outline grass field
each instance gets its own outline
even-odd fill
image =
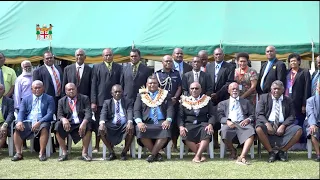
[[[68,161],[60,162],[57,161],[58,153],[54,153],[46,162],[39,162],[37,153],[30,153],[29,150],[24,151],[24,160],[16,162],[12,162],[6,149],[1,149],[0,161],[2,168],[0,172],[0,177],[10,179],[14,178],[37,179],[43,179],[52,178],[56,179],[69,178],[85,179],[120,178],[137,179],[135,178],[162,179],[174,178],[193,179],[220,178],[224,179],[231,178],[244,179],[269,178],[281,178],[296,179],[300,178],[309,179],[320,179],[319,174],[319,163],[313,161],[307,158],[307,151],[297,152],[289,152],[289,162],[283,162],[277,161],[274,163],[267,163],[268,154],[264,150],[262,153],[262,158],[258,159],[256,154],[254,160],[248,159],[253,164],[248,166],[239,165],[227,158],[223,159],[219,159],[219,149],[215,149],[215,158],[212,160],[208,158],[206,162],[198,164],[191,162],[194,153],[190,153],[180,161],[178,153],[172,153],[172,159],[161,162],[148,163],[145,159],[147,157],[142,157],[142,159],[134,159],[130,158],[126,161],[115,160],[113,161],[102,161],[102,151],[93,155],[94,160],[91,162],[84,162],[78,159],[81,154],[81,142],[76,145],[73,144],[71,154]],[[121,150],[121,144],[115,148],[118,157]]]

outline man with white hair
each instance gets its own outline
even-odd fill
[[[15,107],[17,114],[19,110],[19,106],[23,98],[24,98],[32,94],[31,88],[32,82],[32,65],[30,61],[28,60],[23,60],[25,61],[21,62],[22,74],[18,76],[15,82],[13,100],[14,98],[14,109]],[[26,141],[25,140],[23,144],[25,150],[26,149],[27,149]]]

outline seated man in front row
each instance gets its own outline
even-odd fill
[[[121,156],[121,160],[127,160],[127,151],[129,150],[131,143],[133,139],[134,131],[133,120],[132,122],[133,116],[133,101],[122,96],[123,91],[121,85],[117,84],[112,87],[111,94],[113,98],[104,101],[101,111],[99,126],[99,131],[102,140],[107,147],[109,151],[109,155],[107,160],[113,160],[117,158],[114,152],[113,147],[121,142],[125,133],[125,146],[122,151]]]
[[[55,130],[57,139],[60,146],[62,150],[62,156],[58,157],[58,161],[64,161],[68,159],[67,149],[65,142],[66,137],[70,134],[72,138],[74,143],[76,144],[82,139],[83,144],[82,149],[82,155],[81,160],[87,161],[91,161],[92,157],[88,156],[88,149],[91,138],[91,124],[92,118],[91,120],[92,115],[91,106],[88,96],[77,93],[77,86],[73,83],[69,83],[65,85],[65,91],[66,95],[60,99],[58,103],[57,118],[58,121],[55,125]]]
[[[302,128],[299,126],[294,124],[295,116],[294,106],[292,101],[290,98],[283,95],[284,90],[284,86],[282,82],[277,80],[272,83],[271,88],[271,93],[261,95],[259,100],[256,114],[257,118],[256,128],[256,132],[260,141],[269,153],[269,157],[268,162],[274,162],[277,158],[283,161],[287,161],[287,158],[284,153],[296,143],[299,139],[302,133]],[[277,155],[274,151],[273,148],[278,150]]]
[[[144,88],[140,89],[135,102],[134,107],[134,112],[135,122],[137,123],[136,130],[137,141],[140,146],[146,146],[151,153],[146,160],[149,162],[158,161],[163,161],[162,155],[158,152],[166,146],[168,142],[171,137],[171,131],[170,127],[174,113],[173,106],[171,99],[171,96],[168,91],[160,88],[157,79],[155,75],[153,75],[148,78],[147,83],[147,87],[145,90]]]
[[[201,95],[202,90],[201,86],[199,82],[194,82],[190,84],[189,92],[190,96],[181,95],[181,102],[179,108],[178,123],[181,137],[183,141],[195,154],[195,156],[192,161],[196,163],[202,162],[206,160],[202,153],[206,150],[212,138],[213,131],[213,124],[215,124],[215,116],[212,110],[213,106],[211,101],[211,97],[206,95],[205,94]]]
[[[228,89],[229,95],[230,93],[230,98],[226,100],[219,103],[218,106],[218,117],[223,125],[221,128],[221,138],[229,149],[231,149],[231,158],[234,159],[238,156],[235,147],[234,149],[232,140],[237,136],[240,144],[244,144],[241,154],[237,159],[237,163],[245,165],[249,164],[246,159],[246,156],[254,140],[254,136],[255,132],[254,128],[251,123],[253,123],[254,119],[254,109],[252,104],[246,99],[239,97],[239,86],[235,81],[229,85]]]
[[[44,86],[41,80],[35,80],[32,84],[32,94],[24,98],[21,103],[19,107],[19,111],[17,121],[15,128],[14,137],[14,143],[16,151],[16,154],[13,156],[12,161],[18,161],[23,159],[22,150],[23,140],[30,139],[40,135],[40,143],[39,160],[43,161],[47,160],[46,153],[46,147],[48,140],[50,129],[50,125],[53,120],[53,114],[55,110],[55,106],[53,97],[44,93]]]
[[[320,82],[318,82],[317,88],[317,92],[314,96],[310,97],[307,101],[306,111],[307,115],[307,120],[305,121],[306,127],[307,137],[310,137],[311,135],[311,140],[315,150],[316,154],[316,156],[315,161],[320,162],[320,154],[319,143],[320,133],[319,129],[320,125]]]
[[[0,128],[0,149],[2,148],[6,141],[7,136],[11,133],[11,124],[15,118],[14,117],[14,102],[12,99],[2,95],[5,93],[4,85],[0,84]]]

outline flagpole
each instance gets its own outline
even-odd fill
[[[310,72],[311,74],[315,71],[315,67],[314,52],[314,45],[313,38],[311,42],[312,47],[311,52],[312,50],[312,60]]]
[[[132,49],[134,49],[134,41],[133,39],[132,45]]]

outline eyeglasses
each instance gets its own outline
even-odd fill
[[[195,88],[189,88],[192,90],[199,90],[199,88],[197,87],[193,87]]]

